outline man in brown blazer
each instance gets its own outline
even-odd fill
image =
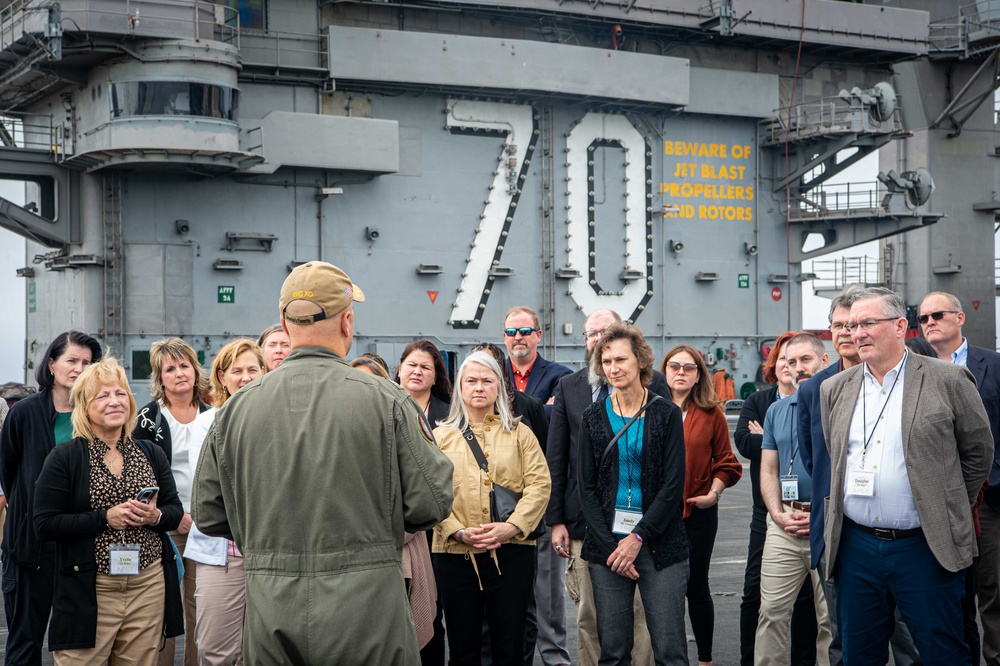
[[[963,367],[906,352],[904,341],[907,328],[906,307],[899,295],[883,288],[864,289],[853,304],[848,325],[863,363],[826,380],[821,387],[821,415],[831,462],[831,494],[826,500],[825,538],[828,552],[828,574],[835,582],[845,664],[886,664],[895,606],[904,617],[924,664],[969,664],[969,653],[964,643],[961,602],[964,592],[964,572],[976,553],[971,507],[993,461],[993,437],[972,373]]]

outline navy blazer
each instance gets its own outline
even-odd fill
[[[830,494],[830,459],[823,430],[820,409],[820,386],[823,382],[841,371],[841,361],[822,370],[801,384],[798,390],[798,437],[801,460],[811,476],[813,500],[810,513],[810,532],[811,568],[815,569],[825,546],[824,533],[824,498]]]
[[[995,447],[993,464],[988,477],[990,487],[986,492],[984,501],[995,511],[1000,512],[1000,354],[986,349],[969,345],[968,349],[967,366],[974,377],[988,417]]]
[[[556,391],[548,433],[548,442],[546,454],[552,481],[551,496],[545,518],[547,525],[565,524],[572,539],[583,539],[587,530],[579,502],[578,479],[574,465],[579,459],[579,443],[583,414],[594,403],[592,387],[589,383],[587,367],[559,379]],[[654,370],[649,392],[667,399],[671,398],[664,374]]]
[[[559,380],[563,377],[573,372],[569,367],[544,359],[539,353],[528,376],[528,384],[523,392],[538,399],[544,404],[545,417],[551,420],[552,405],[545,404],[555,393]],[[507,367],[509,376],[513,386],[517,388],[514,378],[513,367],[508,357]]]

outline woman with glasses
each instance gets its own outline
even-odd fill
[[[689,345],[677,345],[668,351],[661,362],[660,369],[666,377],[671,399],[681,410],[684,423],[684,436],[686,455],[686,469],[683,516],[691,548],[689,561],[690,573],[687,588],[688,607],[697,646],[699,666],[711,666],[714,629],[714,607],[709,586],[709,567],[718,527],[718,505],[724,490],[736,484],[742,476],[742,466],[732,452],[727,422],[710,380],[707,368],[699,352]]]
[[[480,664],[484,615],[488,620],[493,665],[524,665],[524,635],[525,615],[535,575],[535,540],[528,537],[543,518],[550,491],[550,476],[544,455],[532,431],[511,414],[507,392],[502,389],[502,369],[490,353],[481,351],[470,353],[459,369],[458,389],[454,392],[448,417],[434,432],[436,442],[454,464],[454,501],[451,514],[433,530],[434,565],[446,621],[451,665]],[[490,495],[494,483],[521,495],[513,512],[503,521],[491,511]],[[483,469],[477,460],[480,451],[487,468]]]
[[[580,496],[587,531],[581,555],[587,561],[593,589],[602,664],[629,664],[633,635],[633,602],[637,585],[643,599],[655,664],[688,665],[684,620],[684,596],[689,575],[687,559],[689,550],[682,512],[685,471],[684,433],[681,410],[671,402],[650,394],[647,388],[652,378],[655,357],[638,328],[618,322],[607,329],[594,348],[592,359],[593,372],[606,379],[616,392],[585,410],[581,426],[579,462]]]

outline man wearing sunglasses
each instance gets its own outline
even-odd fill
[[[994,444],[987,414],[978,395],[973,376],[966,368],[905,352],[906,305],[900,296],[886,288],[870,288],[857,293],[847,326],[863,363],[838,374],[821,385],[821,417],[831,461],[831,484],[825,526],[828,577],[833,577],[837,590],[837,611],[845,664],[886,664],[895,608],[903,615],[924,664],[970,665],[971,661],[964,637],[961,603],[965,589],[964,569],[971,565],[976,549],[971,508],[992,465]]]
[[[550,532],[537,539],[537,570],[533,597],[530,601],[526,621],[526,662],[531,663],[536,646],[544,664],[550,666],[571,663],[566,646],[565,603],[562,584],[563,562],[551,547]],[[542,337],[539,316],[528,306],[516,306],[508,311],[504,320],[503,338],[508,354],[508,371],[516,389],[541,400],[545,405],[545,418],[551,419],[553,397],[559,380],[573,371],[565,366],[545,359],[536,350]],[[539,442],[544,451],[547,442]]]
[[[994,441],[994,458],[988,485],[982,498],[985,503],[973,511],[981,529],[980,557],[967,572],[966,597],[963,601],[966,637],[973,663],[978,664],[980,660],[978,629],[975,616],[977,593],[983,629],[982,652],[987,664],[1000,664],[1000,450],[997,446],[1000,441],[1000,354],[971,344],[961,335],[965,317],[961,303],[954,295],[942,292],[934,292],[927,295],[921,303],[918,317],[924,336],[942,360],[966,366],[973,374],[989,420]]]

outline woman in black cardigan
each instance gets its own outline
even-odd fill
[[[91,365],[81,374],[72,391],[74,406],[72,418],[74,439],[54,449],[47,458],[36,483],[34,523],[40,539],[56,541],[56,565],[49,642],[56,664],[122,662],[153,666],[163,638],[184,633],[176,557],[166,532],[177,527],[184,513],[164,452],[148,442],[135,442],[129,435],[135,424],[136,406],[124,371],[113,357]],[[144,488],[159,489],[145,502],[136,499]]]
[[[689,572],[689,545],[682,517],[685,470],[685,451],[682,413],[674,403],[652,396],[646,388],[652,379],[654,355],[639,329],[620,322],[608,328],[592,353],[593,370],[614,388],[614,393],[589,407],[582,419],[579,466],[581,505],[588,528],[581,555],[587,561],[593,588],[602,664],[628,664],[632,642],[634,593],[637,584],[643,599],[656,601],[643,605],[656,664],[688,665],[684,618],[684,604]],[[611,440],[620,432],[616,444]]]

